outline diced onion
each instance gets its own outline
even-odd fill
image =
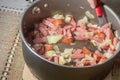
[[[107,39],[103,41],[104,42],[100,44],[100,46],[111,45],[112,45],[112,41],[109,39]]]
[[[99,51],[103,51],[102,50],[99,45],[97,48]]]
[[[95,46],[97,46],[97,42],[95,40],[91,40],[91,43]]]
[[[105,42],[105,44],[112,45],[112,43],[111,39],[106,39]]]
[[[118,30],[117,29],[114,33],[116,37],[120,39],[120,34]]]
[[[83,19],[78,20],[78,23],[84,23],[85,24],[89,22],[87,17],[85,16],[84,15]]]
[[[65,49],[63,53],[61,55],[66,58],[67,58],[72,54],[73,50],[73,48],[69,49],[67,49],[69,48]]]
[[[70,22],[72,18],[72,16],[70,15],[66,15],[64,20],[65,20],[66,23]]]
[[[56,45],[54,45],[53,48],[56,52],[56,53],[60,53],[59,47]]]
[[[45,54],[46,57],[51,57],[56,56],[56,52],[53,50],[49,50],[51,51],[47,51]]]
[[[89,12],[91,11],[86,11],[85,14],[89,19],[94,19],[95,18],[93,14],[91,13]]]
[[[86,32],[85,35],[86,37],[93,36],[95,34],[92,32]]]
[[[82,62],[86,60],[88,60],[93,61],[94,59],[94,58],[88,55],[85,55],[85,59],[84,57],[81,61]]]
[[[109,23],[109,28],[113,27],[110,25],[112,25],[109,21],[108,25]]]
[[[71,58],[64,59],[66,60],[66,64],[67,63],[71,62]]]
[[[47,36],[47,40],[49,44],[53,44],[57,43],[61,38],[62,40],[62,35],[56,34],[54,35]]]
[[[104,53],[104,57],[105,55],[108,59],[109,58],[114,54],[110,53],[106,52],[108,53]]]
[[[85,55],[85,58],[89,60],[94,60],[94,58],[88,55]]]
[[[100,52],[101,51],[100,44],[94,40],[91,40],[91,43],[95,46],[97,46],[97,48]]]
[[[64,18],[63,14],[56,14],[52,17],[55,19],[64,19]]]
[[[63,56],[60,56],[59,59],[59,64],[64,65],[66,62]]]
[[[80,6],[81,9],[86,9],[82,6]]]
[[[87,26],[92,26],[90,27],[98,28],[98,25],[96,24],[88,23]]]
[[[76,43],[70,43],[70,45],[76,45]]]

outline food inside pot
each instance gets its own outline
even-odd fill
[[[79,67],[80,66],[88,66],[96,64],[99,64],[105,61],[109,58],[115,53],[118,48],[119,42],[119,38],[117,34],[114,34],[118,32],[111,29],[111,24],[109,23],[107,23],[102,26],[101,27],[97,25],[90,22],[94,17],[88,10],[85,14],[85,16],[81,19],[77,21],[76,21],[72,15],[68,14],[65,15],[61,14],[58,13],[51,17],[48,17],[44,19],[39,23],[35,23],[34,26],[34,30],[28,33],[29,34],[27,38],[26,36],[27,41],[30,42],[31,45],[34,50],[41,56],[42,56],[47,59],[61,65],[75,66]],[[81,47],[78,46],[83,43],[86,43],[86,41],[90,42],[95,48],[94,50],[88,48],[89,44],[85,45],[81,45],[83,46]],[[78,47],[76,47],[77,45]],[[68,46],[70,47],[67,47]]]

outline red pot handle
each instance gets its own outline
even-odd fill
[[[96,0],[97,2],[96,9],[95,7],[96,15],[99,17],[103,16],[102,15],[102,8],[101,1],[100,0]]]

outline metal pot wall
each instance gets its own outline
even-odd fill
[[[78,19],[84,16],[85,11],[89,10],[91,13],[95,15],[95,14],[94,10],[91,9],[87,1],[88,0],[40,0],[35,3],[28,8],[23,15],[21,22],[21,28],[20,28],[22,40],[22,45],[24,58],[26,63],[30,69],[30,70],[35,76],[41,80],[101,80],[109,73],[112,68],[114,64],[114,60],[117,55],[119,54],[119,50],[117,50],[117,51],[111,58],[104,62],[104,63],[91,66],[85,67],[76,67],[64,66],[58,65],[45,59],[37,54],[30,46],[28,42],[26,41],[25,36],[27,36],[26,34],[32,27],[33,23],[38,22],[44,18],[45,18],[52,15],[54,13],[52,12],[58,11],[63,13],[66,14],[68,13],[73,15],[77,19]],[[112,23],[112,27],[114,30],[118,30],[120,33],[120,22],[117,15],[116,17],[116,15],[108,6],[104,5],[106,16],[108,20],[108,21]],[[33,8],[35,9],[34,7],[40,8],[38,10],[38,12],[33,12]],[[92,22],[98,23],[97,18]]]

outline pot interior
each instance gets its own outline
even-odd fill
[[[87,1],[88,0],[75,0],[77,1],[71,0],[42,0],[38,1],[32,5],[32,6],[28,8],[24,14],[23,18],[22,19],[22,29],[23,33],[22,31],[24,37],[26,37],[28,34],[27,33],[32,30],[33,30],[33,27],[34,23],[39,22],[43,19],[51,16],[57,12],[63,13],[63,15],[68,14],[70,14],[74,16],[76,20],[83,18],[85,16],[85,12],[88,11],[90,11],[95,17],[95,19],[91,21],[93,22],[91,23],[95,23],[98,24],[98,20],[95,14],[95,11],[92,9]],[[113,11],[106,6],[104,6],[104,10],[106,15],[105,15],[108,21],[108,22],[112,23],[112,29],[114,30],[118,30],[120,35],[120,24],[119,20],[116,15],[115,15]]]

